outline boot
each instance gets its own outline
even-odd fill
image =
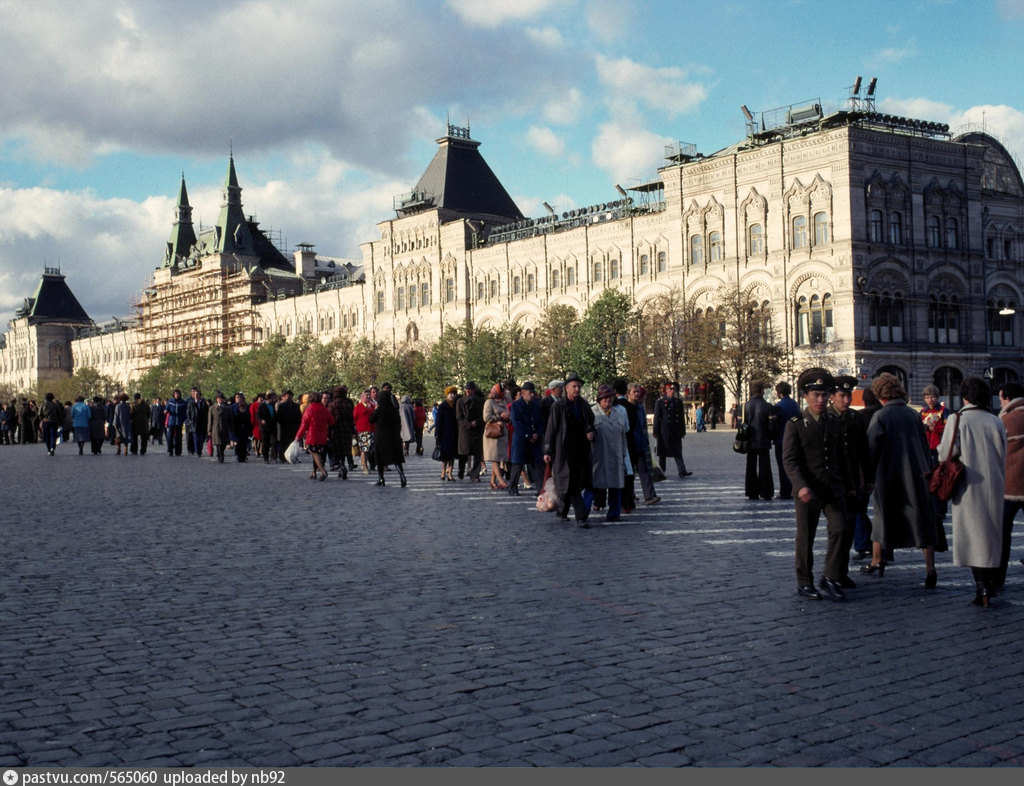
[[[400,485],[403,489],[407,485],[407,481],[402,464],[397,464],[396,466],[400,479]]]

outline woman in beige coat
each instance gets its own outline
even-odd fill
[[[503,479],[501,473],[501,465],[508,460],[508,423],[510,418],[503,388],[500,383],[494,385],[483,408],[483,417],[485,424],[483,455],[484,461],[491,461],[491,480],[490,485],[492,489],[507,489],[508,485]],[[498,430],[492,423],[500,424],[500,436],[494,437],[488,436],[488,431]]]

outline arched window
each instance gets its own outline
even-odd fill
[[[618,258],[612,258],[609,262],[609,277],[612,281],[619,278],[619,262]]]
[[[602,281],[602,266],[600,260],[595,260],[593,263],[593,281],[598,282]]]
[[[551,272],[551,286],[556,289],[561,287],[561,282],[560,271],[557,269],[553,269]]]
[[[566,271],[566,286],[572,287],[576,285],[576,271],[575,266],[569,266]]]
[[[887,292],[874,297],[871,302],[869,313],[869,340],[885,343],[903,343],[903,298],[898,294],[890,296]]]
[[[492,279],[490,282],[490,298],[497,298],[499,293],[499,283],[497,279]]]
[[[445,279],[445,301],[449,303],[454,302],[455,298],[455,286],[454,279],[450,277]]]
[[[421,306],[429,306],[431,302],[430,293],[430,284],[425,282],[420,285],[420,302]]]
[[[947,218],[945,224],[946,248],[952,250],[957,250],[959,247],[959,239],[958,222],[956,218]]]
[[[521,277],[517,275],[513,279],[513,295],[521,295],[521,286],[522,284]]]
[[[704,264],[704,252],[703,237],[700,235],[693,235],[690,239],[690,247],[691,265],[699,265]]]
[[[663,251],[658,253],[657,260],[657,273],[663,273],[667,271],[667,253]]]
[[[889,243],[895,245],[903,245],[903,231],[902,214],[896,210],[889,213]]]
[[[948,407],[954,410],[959,409],[963,403],[960,397],[960,388],[963,381],[963,373],[955,367],[945,366],[936,370],[933,379],[933,383],[939,390],[939,398],[945,402]]]
[[[908,390],[908,379],[906,371],[900,367],[894,366],[883,366],[876,371],[875,376],[877,376],[883,373],[888,373],[895,376],[904,390]]]
[[[808,246],[808,233],[806,216],[797,216],[792,219],[793,235],[793,248],[804,248]]]
[[[415,308],[417,304],[417,290],[415,285],[410,285],[408,288],[408,304],[409,308]]]
[[[721,233],[717,231],[712,231],[709,236],[709,243],[710,259],[712,262],[724,260],[724,247]]]
[[[941,226],[940,220],[938,216],[932,215],[927,218],[927,246],[930,248],[941,248],[942,243]]]
[[[829,234],[827,214],[824,211],[815,213],[813,217],[814,237],[815,246],[829,243]]]
[[[960,303],[956,296],[939,295],[939,297],[931,296],[928,311],[928,339],[930,343],[945,344],[959,344]]]
[[[531,293],[536,291],[536,278],[535,274],[531,273],[527,275],[527,292]]]
[[[760,223],[756,223],[749,226],[748,231],[748,255],[760,255],[764,253],[764,237],[763,228]]]
[[[419,337],[419,332],[417,327],[414,323],[410,323],[407,327],[406,333],[408,342],[413,342],[418,341]]]
[[[641,254],[639,261],[639,275],[644,276],[648,275],[650,271],[649,258],[647,254]]]
[[[796,314],[797,330],[797,345],[809,345],[835,341],[834,330],[832,297],[827,293],[820,297],[816,294],[812,295],[809,299],[805,296],[800,297],[797,302]]]
[[[376,307],[377,313],[384,313],[384,293],[382,290],[378,290],[376,294],[376,301],[377,299]]]
[[[884,232],[883,215],[881,210],[871,210],[869,214],[868,228],[869,232],[869,240],[873,243],[884,243]]]
[[[479,281],[477,284],[477,300],[480,301],[484,300],[486,293],[486,287],[485,282]]]
[[[1014,346],[1014,322],[1016,307],[1014,301],[994,300],[989,300],[987,306],[987,336],[989,346]]]

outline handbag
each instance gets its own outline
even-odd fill
[[[504,424],[500,421],[490,421],[485,425],[484,436],[491,439],[500,439],[504,434]]]
[[[745,406],[744,408],[744,416],[737,429],[737,433],[733,445],[734,452],[741,454],[745,454],[749,451],[750,429],[745,420]]]
[[[436,461],[442,461],[442,455],[441,450],[439,445],[435,445],[435,446],[431,455],[431,458]]]
[[[958,438],[958,432],[960,413],[955,415],[954,432],[945,461],[940,462],[930,473],[928,477],[928,488],[940,501],[948,502],[957,490],[962,480],[965,467],[959,458],[954,458],[952,454]]]

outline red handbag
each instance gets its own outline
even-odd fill
[[[929,490],[941,501],[948,502],[954,494],[963,477],[965,467],[959,459],[952,456],[955,445],[958,438],[958,432],[960,413],[958,412],[955,417],[954,432],[945,461],[940,462],[931,472],[928,477]]]

